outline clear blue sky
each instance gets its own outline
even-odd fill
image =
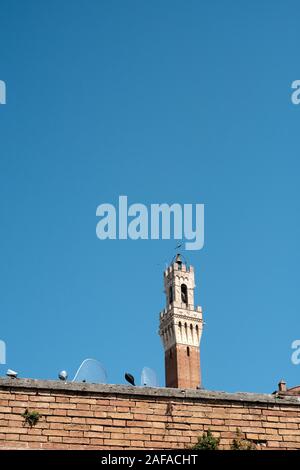
[[[290,386],[300,383],[300,366],[291,365],[291,341],[300,338],[299,306],[300,235],[299,160],[300,107],[291,104],[291,82],[300,78],[299,56],[300,28],[299,2],[293,1],[226,1],[56,0],[0,0],[0,79],[7,83],[7,104],[0,107],[0,286],[0,338],[7,343],[7,366],[0,366],[2,376],[8,367],[18,370],[21,377],[56,378],[58,370],[66,368],[72,376],[82,359],[93,356],[106,366],[110,383],[122,383],[125,369],[138,376],[144,364],[157,370],[164,384],[163,350],[158,334],[158,315],[164,304],[162,270],[174,253],[174,241],[101,241],[96,238],[96,206],[106,202],[116,203],[120,194],[128,195],[130,203],[205,203],[205,249],[187,254],[195,268],[197,280],[196,300],[203,308],[206,324],[202,339],[201,355],[204,387],[211,389],[273,392],[282,376]]]

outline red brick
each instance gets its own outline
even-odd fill
[[[12,410],[10,406],[0,406],[0,413],[11,413]],[[10,402],[11,404],[11,401]]]
[[[106,399],[104,399],[100,398],[102,399],[97,399],[96,402],[97,405],[106,406],[110,405],[110,400]]]
[[[47,442],[47,436],[38,436],[24,435],[20,435],[20,439],[21,441],[30,442]]]
[[[98,420],[97,418],[97,425],[112,425],[113,423],[112,419],[105,418],[103,419],[99,418]]]
[[[104,440],[100,438],[92,438],[90,441],[92,445],[100,445],[102,446],[104,442]]]
[[[57,396],[56,398],[55,396],[55,401],[58,403],[69,403],[71,402],[72,404],[72,399],[71,399],[68,397]]]
[[[118,419],[113,419],[113,423],[111,423],[115,426],[126,426],[126,422],[127,421]]]
[[[60,417],[56,416],[48,416],[47,418],[47,422],[60,423],[71,423],[73,418],[65,416]]]
[[[30,396],[29,399],[30,401],[35,402],[41,402],[48,403],[55,402],[55,397],[49,396],[44,396],[38,395],[36,396]]]
[[[115,412],[117,407],[111,407],[96,405],[91,405],[91,410],[97,412],[105,412],[109,411],[111,412]]]
[[[101,431],[99,432],[103,431],[103,426],[97,425],[91,425],[91,431]]]
[[[16,427],[18,428],[12,427],[0,427],[0,433],[20,434],[28,434],[28,429],[25,427]]]
[[[0,392],[0,399],[7,399],[14,400],[16,397],[16,395],[12,393],[8,392]]]
[[[92,398],[73,397],[72,397],[70,397],[70,403],[74,403],[79,404],[79,403],[83,404],[94,405],[97,403],[97,400]]]
[[[125,434],[124,437],[126,440],[130,440],[130,441],[134,440],[143,441],[150,440],[150,435],[146,435],[142,433],[136,433],[138,434],[131,433],[129,434]]]
[[[74,403],[50,403],[49,406],[51,409],[60,410],[58,409],[69,410],[75,410],[77,407],[78,406]]]
[[[107,416],[110,418],[119,419],[119,418],[122,419],[128,420],[133,419],[133,415],[132,413],[128,413],[124,412],[124,413],[119,412],[111,413],[109,411]]]
[[[129,400],[125,399],[124,400],[116,399],[114,400],[110,400],[110,404],[114,406],[127,407],[134,407],[134,408],[138,407],[137,403],[133,400]]]
[[[79,417],[93,417],[94,415],[95,414],[91,411],[76,410],[72,409],[73,410],[67,410],[67,414],[68,416]]]
[[[127,445],[128,446],[130,445],[130,441],[121,440],[113,439],[104,439],[104,445],[114,446],[117,445],[123,446]]]
[[[101,432],[91,431],[85,431],[84,433],[84,437],[91,438],[104,438],[104,437],[108,438],[110,437],[110,433]]]
[[[56,436],[49,436],[48,439],[49,442],[60,443],[62,442],[62,437]]]
[[[44,430],[42,434],[46,436],[69,436],[69,432],[61,429],[56,430],[52,429],[50,430]]]

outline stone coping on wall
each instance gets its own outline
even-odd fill
[[[127,396],[154,399],[182,399],[196,401],[229,402],[263,403],[273,405],[290,405],[300,406],[300,397],[292,396],[286,396],[280,393],[272,394],[262,394],[242,392],[231,393],[220,391],[211,391],[203,389],[187,389],[167,388],[161,387],[157,388],[109,384],[97,384],[73,382],[66,382],[49,380],[8,378],[0,378],[0,390],[9,390],[12,392],[17,390],[55,393],[94,394],[92,395]]]

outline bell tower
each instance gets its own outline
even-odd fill
[[[181,255],[177,254],[170,266],[164,271],[164,289],[166,296],[166,307],[160,314],[160,323],[159,334],[162,340],[165,352],[165,371],[166,387],[183,388],[196,388],[201,387],[200,356],[200,343],[203,325],[202,314],[202,307],[194,307],[194,291],[195,287],[194,274],[194,270],[192,266],[188,266],[182,259]]]

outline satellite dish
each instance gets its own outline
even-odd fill
[[[6,375],[10,378],[17,378],[18,373],[16,371],[9,369],[8,368]]]
[[[67,381],[68,375],[68,373],[64,370],[62,370],[58,375],[59,379],[63,381]]]
[[[141,386],[152,387],[159,387],[158,379],[157,376],[156,372],[152,369],[148,367],[144,367],[141,374]]]
[[[124,376],[127,382],[134,386],[135,386],[135,380],[133,375],[127,372],[126,372]]]
[[[98,383],[107,384],[107,375],[106,371],[100,362],[94,359],[85,359],[81,364],[76,373],[74,377],[73,382],[82,382],[93,383],[97,384]]]

